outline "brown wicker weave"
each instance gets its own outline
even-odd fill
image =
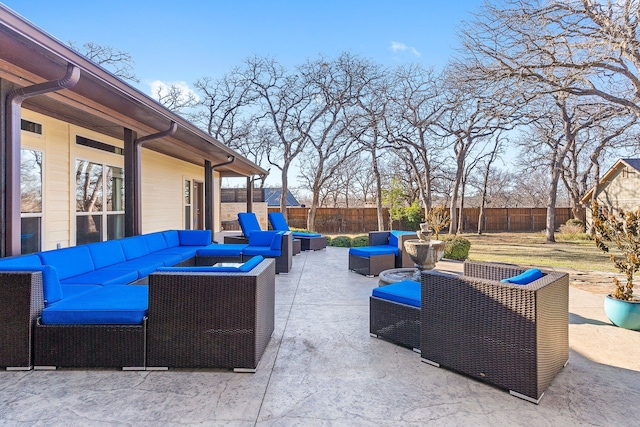
[[[370,299],[370,335],[388,340],[396,344],[415,350],[419,349],[420,345],[420,308],[383,299],[371,296]]]
[[[383,270],[393,269],[395,266],[395,254],[374,255],[367,257],[362,257],[349,253],[349,270],[368,276],[378,276]]]
[[[241,371],[255,371],[274,329],[275,291],[275,260],[266,259],[248,273],[205,273],[167,272],[151,273],[149,283],[149,313],[147,349],[147,366],[151,368],[231,368]]]
[[[424,271],[421,278],[422,299],[421,322],[421,356],[424,361],[451,369],[504,389],[519,397],[538,403],[546,389],[568,360],[568,296],[569,276],[565,272],[543,271],[545,276],[527,285],[500,284],[499,280],[522,273],[525,268],[506,265],[467,262],[464,266],[464,277],[432,271]]]
[[[146,321],[141,325],[48,325],[36,324],[34,335],[34,368],[39,369],[62,368],[107,368],[144,369],[145,363],[145,351]]]
[[[327,238],[324,236],[296,236],[295,238],[301,241],[301,250],[306,251],[313,250],[313,251],[325,249],[327,242]]]
[[[13,272],[3,271],[0,277],[0,367],[19,370],[27,370],[32,368],[32,335],[33,327],[44,306],[42,279],[42,272]]]

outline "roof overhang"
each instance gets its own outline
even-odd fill
[[[191,163],[204,166],[206,160],[214,165],[227,162],[228,156],[234,156],[235,162],[215,168],[223,177],[234,177],[266,175],[267,171],[223,144],[181,117],[56,39],[41,30],[0,3],[0,77],[21,87],[58,79],[65,75],[69,63],[81,69],[80,81],[72,88],[30,98],[23,103],[23,107],[61,120],[123,140],[125,128],[133,130],[141,137],[167,130],[174,121],[177,125],[177,131],[171,136],[149,141],[143,147]]]

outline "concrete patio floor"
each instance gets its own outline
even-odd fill
[[[227,426],[469,426],[596,426],[639,425],[636,408],[640,400],[640,334],[609,325],[602,308],[604,292],[609,281],[605,275],[574,275],[580,278],[570,289],[570,361],[548,388],[539,406],[511,396],[506,392],[450,371],[422,363],[417,353],[369,336],[369,295],[379,281],[347,271],[347,249],[329,247],[322,251],[302,253],[294,258],[292,273],[276,276],[276,330],[255,374],[205,370],[140,371],[80,370],[0,372],[0,425],[5,426]],[[460,271],[461,263],[441,261],[436,268]]]

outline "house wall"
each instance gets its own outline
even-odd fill
[[[125,156],[75,144],[78,135],[118,147],[123,148],[123,141],[22,108],[22,118],[42,125],[42,136],[26,131],[21,131],[21,140],[22,148],[29,148],[43,152],[43,195],[42,250],[54,249],[58,246],[63,247],[75,245],[76,226],[75,215],[75,166],[77,158],[118,167],[124,167]],[[171,229],[185,229],[184,188],[184,180],[204,182],[204,171],[202,167],[178,160],[143,148],[142,153],[142,191],[143,195],[142,212],[143,233]],[[220,204],[214,201],[215,232],[220,230]],[[219,175],[215,173],[214,184],[219,189],[220,182]],[[214,197],[219,200],[217,193]]]
[[[620,168],[613,173],[611,177],[607,182],[601,183],[597,198],[598,204],[612,208],[616,211],[623,210],[637,210],[640,205],[640,175],[632,168],[626,168],[626,166]],[[627,170],[627,174],[622,174],[625,167]]]
[[[222,221],[237,221],[237,214],[240,212],[247,212],[247,205],[245,201],[241,203],[220,203],[221,214],[217,217]],[[268,207],[266,202],[253,202],[252,206],[252,210],[256,215],[262,230],[268,230]]]

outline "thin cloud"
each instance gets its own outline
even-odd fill
[[[391,44],[391,50],[394,52],[408,52],[412,54],[417,57],[421,56],[420,52],[415,48],[400,42],[392,41]]]

